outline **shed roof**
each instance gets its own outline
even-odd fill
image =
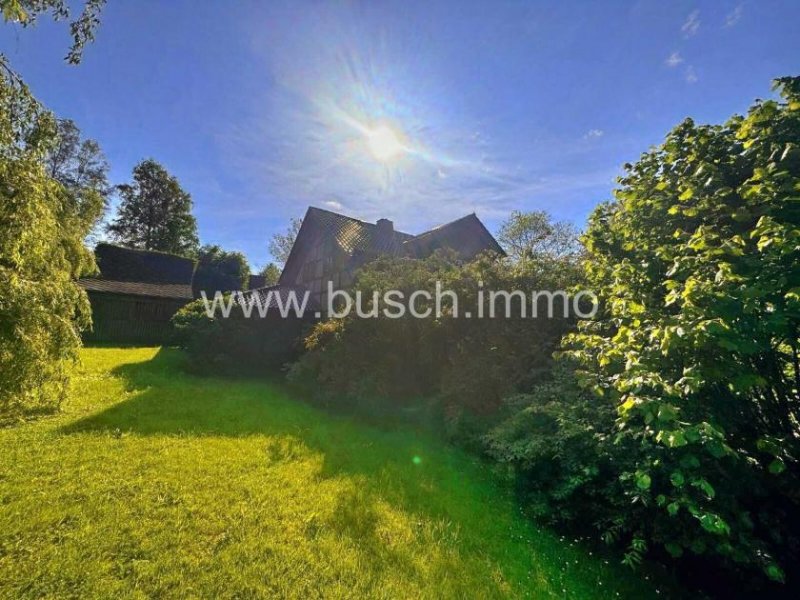
[[[195,262],[191,259],[166,253],[126,248],[105,243],[99,243],[94,251],[100,272],[99,277],[83,278],[77,281],[87,291],[105,293],[191,300],[193,297],[192,284]]]
[[[95,278],[84,278],[78,280],[78,284],[87,291],[117,294],[191,300],[193,296],[191,285],[179,284],[166,284],[120,281],[113,281]]]

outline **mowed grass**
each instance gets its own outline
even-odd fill
[[[84,350],[69,399],[58,416],[0,430],[0,594],[4,597],[419,598],[568,597],[574,598],[651,597],[657,591],[634,573],[548,531],[537,529],[521,516],[509,491],[476,459],[418,432],[381,430],[321,412],[290,398],[281,386],[252,381],[192,377],[181,370],[183,357],[177,350],[93,348]]]

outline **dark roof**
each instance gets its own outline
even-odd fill
[[[425,258],[439,248],[449,248],[465,259],[470,259],[487,250],[505,254],[495,239],[474,213],[415,236],[394,230],[389,221],[385,227],[315,207],[309,207],[279,281],[285,285],[295,281],[304,261],[306,252],[321,239],[333,239],[346,254],[357,259],[357,264],[377,255],[407,256],[415,258]]]
[[[400,255],[403,251],[403,242],[412,238],[412,235],[343,215],[315,207],[308,208],[301,227],[281,275],[281,282],[292,282],[297,274],[304,250],[310,247],[321,238],[329,238],[334,240],[344,252],[351,256],[356,254],[375,255],[381,254]]]
[[[112,281],[94,278],[84,278],[78,280],[78,284],[86,291],[131,295],[191,300],[193,296],[192,285],[178,284],[166,284],[118,281]]]
[[[262,275],[252,274],[249,277],[248,288],[251,289],[266,287],[266,277]]]
[[[95,248],[95,256],[101,273],[98,277],[79,279],[78,284],[88,291],[95,292],[191,300],[193,298],[192,285],[195,263],[192,259],[160,252],[133,249],[102,243]]]
[[[415,258],[425,258],[440,248],[448,248],[457,252],[462,258],[469,259],[473,258],[482,252],[489,250],[505,255],[504,251],[476,215],[471,214],[418,235],[404,242],[405,254]]]
[[[100,278],[107,280],[147,283],[158,283],[191,285],[196,262],[191,259],[166,253],[126,248],[104,243],[100,243],[95,250],[95,256],[101,273]]]

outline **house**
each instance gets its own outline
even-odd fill
[[[262,294],[269,290],[278,291],[297,290],[310,291],[309,308],[327,307],[327,289],[329,280],[334,290],[345,288],[352,282],[355,271],[370,260],[384,255],[424,259],[440,248],[452,249],[463,259],[470,260],[485,250],[505,254],[492,235],[474,213],[417,235],[396,231],[391,220],[381,218],[374,224],[315,207],[309,207],[277,285],[257,290]]]
[[[171,334],[170,318],[183,306],[193,299],[192,282],[196,263],[191,259],[159,252],[132,249],[101,243],[96,247],[95,254],[100,272],[99,276],[79,279],[78,283],[88,294],[92,310],[93,330],[85,333],[83,338],[88,341],[102,341],[157,344],[167,342]]]

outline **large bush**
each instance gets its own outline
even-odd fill
[[[209,316],[206,303],[202,298],[185,305],[171,319],[175,334],[175,343],[187,351],[190,369],[199,373],[262,375],[273,375],[281,372],[285,365],[296,358],[301,347],[300,338],[308,323],[303,319],[291,317],[283,318],[274,309],[263,318],[259,317],[257,310],[253,310],[250,318],[246,318],[238,304],[234,305],[227,319],[219,309]],[[231,296],[225,295],[226,303]]]
[[[66,391],[68,365],[80,343],[79,330],[90,322],[89,306],[85,293],[75,284],[75,277],[94,269],[93,259],[82,243],[102,210],[103,200],[100,195],[72,194],[46,172],[44,160],[56,141],[56,124],[52,115],[41,107],[21,82],[0,61],[0,291],[0,418],[4,419],[23,410],[41,410],[57,406]]]
[[[426,291],[435,297],[437,281],[441,290],[454,291],[458,303],[456,317],[451,296],[443,296],[441,316],[389,318],[381,312],[387,305],[380,303],[377,318],[361,318],[354,312],[343,318],[320,322],[306,340],[307,352],[292,369],[292,380],[312,384],[317,400],[336,406],[347,405],[378,414],[419,411],[426,415],[441,415],[450,432],[472,441],[498,419],[504,396],[529,387],[550,366],[552,352],[571,322],[558,311],[556,319],[522,317],[518,298],[512,298],[511,318],[490,318],[490,290],[521,291],[529,296],[532,291],[568,289],[579,275],[573,259],[544,257],[517,262],[488,255],[464,264],[444,251],[424,260],[383,258],[366,265],[358,274],[351,295],[361,294],[364,313],[373,313],[375,292],[381,299],[389,291],[401,292],[406,300],[416,291]],[[478,317],[479,291],[483,291],[484,319]],[[498,315],[504,311],[505,299],[495,300]],[[426,306],[435,310],[435,301]]]
[[[643,155],[635,165],[627,165],[614,201],[598,208],[591,218],[586,236],[589,285],[602,297],[600,318],[586,322],[567,340],[588,390],[616,408],[614,428],[604,425],[609,439],[631,452],[617,466],[621,497],[606,502],[609,531],[627,541],[634,561],[649,547],[665,549],[675,557],[687,553],[711,558],[724,564],[758,568],[772,579],[783,580],[785,568],[796,564],[800,530],[798,445],[800,401],[800,77],[778,80],[782,101],[758,101],[744,117],[737,116],[720,126],[698,126],[689,119],[674,129],[661,146]]]
[[[505,399],[508,416],[484,437],[488,455],[499,463],[513,467],[517,481],[517,487],[526,510],[530,515],[549,523],[566,523],[580,529],[598,525],[609,531],[613,525],[613,507],[619,502],[626,502],[619,476],[631,459],[631,448],[614,443],[613,429],[615,413],[612,403],[601,401],[581,388],[575,376],[573,364],[562,360],[528,390]]]

